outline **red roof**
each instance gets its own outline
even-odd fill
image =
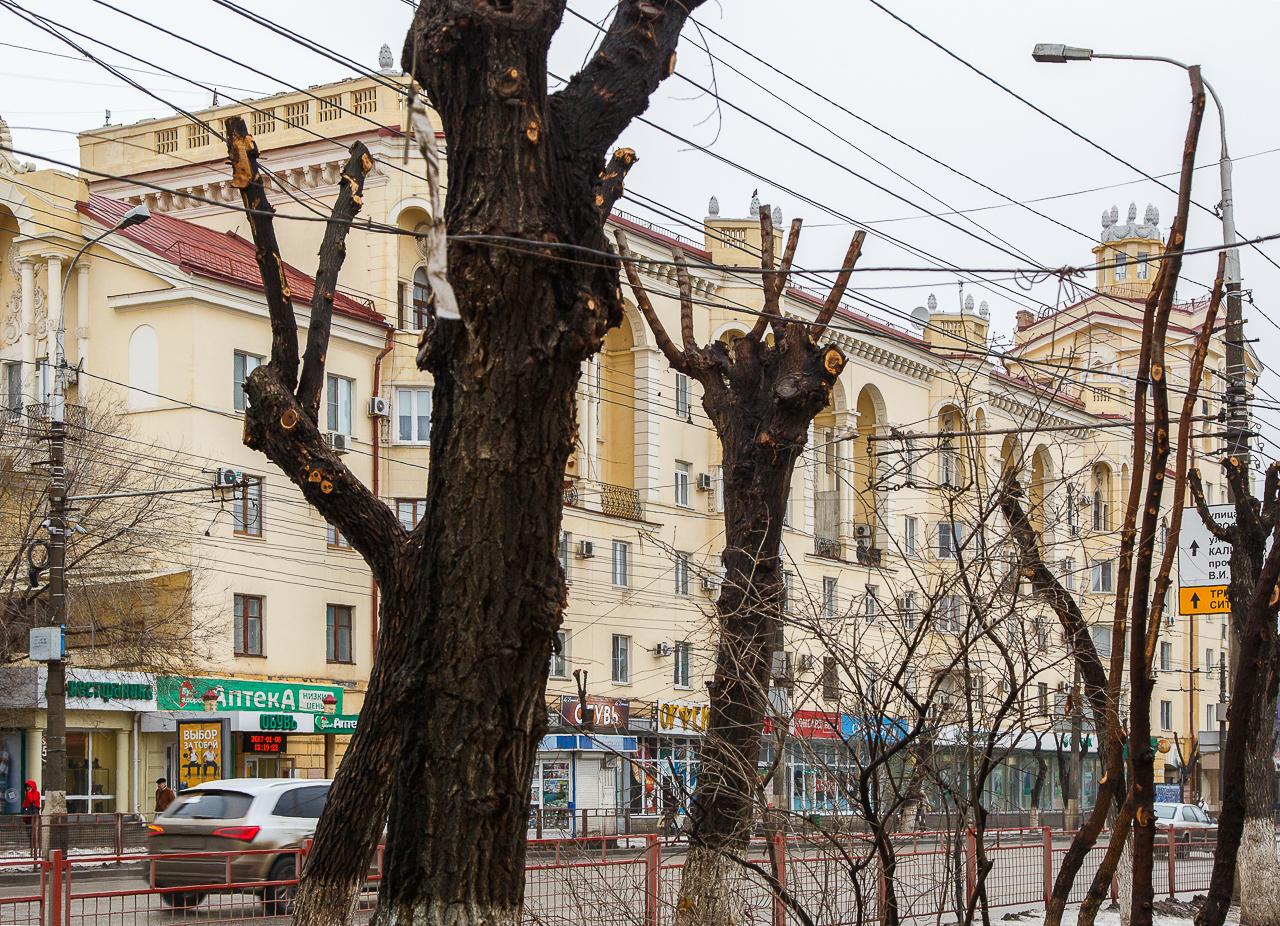
[[[263,288],[253,243],[232,232],[220,232],[164,214],[154,213],[148,221],[122,230],[117,233],[190,274],[261,292]],[[77,202],[77,210],[105,226],[114,225],[131,207],[130,203],[92,193],[88,202]],[[332,306],[336,313],[382,326],[388,322],[367,302],[336,292]],[[285,263],[286,279],[295,305],[309,305],[314,291],[314,278]]]

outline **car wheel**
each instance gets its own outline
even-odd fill
[[[188,910],[195,907],[201,903],[207,895],[199,892],[168,892],[160,894],[162,904],[177,910]]]
[[[297,883],[268,886],[263,893],[263,901],[265,910],[268,915],[292,915],[293,905],[297,890]],[[269,872],[268,881],[293,881],[297,878],[295,857],[289,856],[276,861]]]

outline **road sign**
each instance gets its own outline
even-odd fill
[[[1183,615],[1229,613],[1230,605],[1227,596],[1227,586],[1230,580],[1230,565],[1231,545],[1215,538],[1204,524],[1196,508],[1186,508],[1183,513],[1179,544],[1179,613]],[[1231,526],[1235,520],[1235,505],[1210,506],[1209,510],[1215,522],[1223,526]]]

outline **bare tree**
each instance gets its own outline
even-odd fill
[[[74,502],[67,556],[68,615],[67,646],[77,664],[99,668],[184,671],[211,658],[213,642],[225,628],[218,627],[196,606],[198,567],[192,556],[175,558],[191,538],[192,507],[165,491],[182,487],[174,475],[174,453],[137,437],[121,409],[105,398],[74,410],[68,423],[67,476],[70,496],[116,496]],[[29,409],[0,419],[0,655],[0,665],[26,660],[30,628],[49,623],[51,611],[47,593],[47,474],[39,462],[47,456],[48,420]],[[209,476],[209,493],[216,494]]]
[[[566,597],[555,550],[563,504],[562,479],[573,441],[573,398],[581,367],[622,315],[616,262],[582,258],[572,250],[608,251],[603,227],[635,155],[620,149],[606,170],[605,154],[674,66],[679,31],[700,0],[624,0],[588,64],[556,94],[548,93],[547,53],[566,5],[556,0],[502,4],[421,0],[406,41],[402,61],[438,110],[449,145],[449,182],[445,217],[452,240],[448,270],[462,320],[437,320],[425,336],[418,363],[435,377],[426,514],[411,533],[327,447],[317,423],[333,291],[371,160],[361,144],[353,147],[320,254],[310,325],[300,371],[294,310],[282,277],[255,148],[241,121],[228,124],[230,162],[251,219],[273,327],[272,359],[248,378],[245,441],[275,462],[365,559],[382,589],[382,635],[358,731],[336,780],[299,895],[298,923],[346,923],[392,799],[379,915],[399,923],[510,923],[521,915],[528,786],[537,745],[546,727],[545,674]]]
[[[724,582],[715,608],[719,632],[714,679],[709,685],[710,714],[697,789],[692,802],[690,849],[683,869],[677,921],[682,926],[717,926],[736,922],[729,883],[731,855],[741,852],[751,833],[761,733],[766,715],[770,670],[781,632],[783,573],[780,549],[783,520],[795,462],[805,445],[812,420],[828,405],[832,387],[847,361],[838,347],[819,343],[846,290],[866,233],[856,232],[833,287],[813,323],[784,317],[779,307],[799,238],[801,222],[794,219],[779,265],[775,266],[774,231],[769,206],[760,209],[764,306],[751,330],[728,348],[718,340],[700,348],[694,338],[692,285],[680,251],[674,251],[680,292],[681,345],[672,341],[652,305],[622,231],[615,233],[631,287],[659,346],[672,368],[696,380],[702,386],[702,404],[720,439],[723,453],[725,527]]]

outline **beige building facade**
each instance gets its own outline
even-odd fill
[[[929,305],[885,321],[842,307],[829,334],[850,359],[796,469],[784,536],[790,619],[772,700],[792,725],[774,801],[800,811],[841,811],[837,770],[853,759],[846,741],[866,718],[870,676],[888,676],[898,692],[954,688],[955,700],[994,707],[1011,685],[1020,691],[1017,718],[1000,738],[1007,755],[990,788],[992,811],[1028,809],[1031,739],[1069,727],[1071,672],[1058,626],[1033,603],[1009,606],[1024,590],[997,554],[1004,532],[990,505],[1001,471],[1017,470],[1048,559],[1083,601],[1099,644],[1108,641],[1116,540],[1130,451],[1127,418],[1146,264],[1162,249],[1157,219],[1105,226],[1102,244],[1132,252],[1128,276],[1097,279],[1101,294],[1055,312],[1019,317],[1013,351],[995,351],[987,304]],[[270,330],[247,228],[219,139],[204,126],[172,117],[82,133],[80,176],[10,164],[0,174],[0,354],[8,414],[40,416],[50,381],[51,334],[63,322],[73,405],[107,393],[146,437],[183,455],[174,484],[210,484],[212,495],[175,534],[172,559],[156,568],[199,575],[199,613],[219,642],[211,664],[191,667],[187,701],[174,703],[172,677],[152,677],[153,697],[120,701],[117,710],[72,711],[72,729],[111,743],[110,762],[129,783],[104,810],[147,809],[154,777],[180,777],[179,721],[224,720],[228,773],[331,775],[348,738],[339,731],[358,712],[377,640],[377,590],[366,568],[271,464],[241,444],[242,378],[269,354]],[[559,651],[548,671],[551,728],[535,770],[531,802],[550,811],[596,807],[659,815],[694,783],[705,715],[723,530],[719,446],[693,383],[669,369],[627,291],[627,316],[584,369],[578,397],[578,443],[567,471],[561,557],[571,592]],[[359,138],[374,154],[361,217],[404,233],[353,228],[339,288],[322,421],[348,465],[411,525],[423,514],[432,384],[413,362],[430,295],[416,238],[430,210],[420,157],[402,138],[404,76],[385,72],[196,114],[216,130],[229,115],[245,116],[268,165],[278,235],[303,327],[310,277],[347,146]],[[741,337],[762,305],[758,282],[760,228],[744,196],[740,216],[722,215],[714,198],[696,240],[617,214],[668,330],[678,325],[673,248],[692,266],[698,342]],[[1203,730],[1216,730],[1216,662],[1227,645],[1221,616],[1171,617],[1163,635],[1153,713],[1168,781],[1178,781]],[[933,671],[984,611],[1004,616],[1021,674],[1009,678],[992,652],[957,680]],[[106,238],[77,263],[59,300],[71,254],[139,202],[153,211],[152,221]],[[277,754],[257,755],[247,745],[257,723],[293,723]],[[39,703],[15,732],[29,774],[38,773]],[[822,298],[797,287],[783,297],[787,313],[812,318]],[[1177,355],[1183,374],[1198,311],[1194,304],[1179,315]],[[594,731],[586,736],[574,673],[585,672]],[[963,599],[953,591],[963,568],[981,572],[982,590]],[[220,469],[247,476],[249,487],[212,491]]]

